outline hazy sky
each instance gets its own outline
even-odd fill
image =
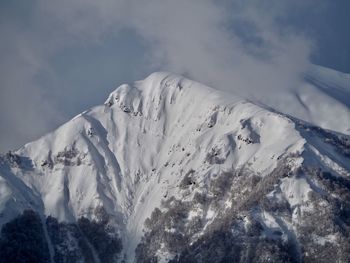
[[[299,74],[305,70],[311,62],[345,72],[350,73],[350,35],[349,24],[350,0],[272,0],[268,1],[254,0],[135,0],[1,0],[0,7],[0,151],[6,151],[17,147],[46,133],[87,108],[102,103],[111,91],[121,84],[143,78],[155,71],[170,71],[181,74],[215,87],[232,91],[244,95],[250,92],[270,92],[276,89],[282,89],[297,83]]]

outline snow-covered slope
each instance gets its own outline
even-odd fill
[[[289,114],[298,118],[314,124],[323,128],[343,133],[349,135],[350,133],[350,75],[319,66],[310,64],[310,68],[305,72],[299,85],[289,89],[277,89],[273,94],[267,93],[259,96],[259,98],[253,98],[284,113]]]
[[[342,251],[349,241],[343,238],[346,231],[335,230],[331,233],[315,232],[315,240],[301,240],[304,224],[309,224],[308,218],[316,218],[317,207],[323,204],[325,212],[334,208],[329,199],[339,199],[338,203],[348,207],[348,201],[342,199],[349,194],[349,136],[326,131],[282,114],[169,73],[154,73],[144,80],[136,82],[132,85],[122,85],[112,92],[104,104],[83,112],[53,132],[13,152],[3,156],[0,161],[0,224],[4,224],[26,209],[33,209],[43,218],[50,216],[65,224],[73,224],[83,217],[94,222],[108,221],[108,231],[121,238],[123,249],[120,253],[119,260],[146,262],[177,260],[189,262],[183,246],[194,246],[204,237],[211,241],[213,230],[218,225],[228,225],[240,219],[242,238],[253,222],[258,222],[262,228],[258,235],[283,244],[292,244],[294,256],[290,258],[297,261],[306,257],[315,258],[314,252],[302,246],[327,242]],[[57,248],[48,223],[43,223],[51,257],[66,254]],[[323,173],[328,173],[331,179],[341,178],[337,187],[347,194],[342,196],[323,185]],[[95,261],[101,260],[98,247],[90,240],[90,246]],[[312,104],[304,93],[300,98],[309,108]],[[276,206],[285,205],[279,209],[266,209],[266,203]],[[337,130],[347,131],[347,124],[343,122]],[[194,221],[198,223],[195,230],[189,227]],[[180,207],[184,215],[173,212]],[[180,240],[181,245],[173,245]]]

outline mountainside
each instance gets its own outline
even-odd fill
[[[343,133],[325,130],[295,118],[169,73],[154,73],[147,78],[132,85],[122,85],[112,92],[104,104],[83,112],[53,132],[15,151],[0,156],[0,225],[3,225],[0,243],[0,258],[13,257],[18,246],[38,244],[31,248],[36,262],[162,262],[332,262],[346,262],[350,257],[350,145],[349,126],[344,115],[336,116],[343,121],[334,129]],[[305,107],[314,107],[304,96]],[[309,77],[310,81],[320,83],[324,80]]]

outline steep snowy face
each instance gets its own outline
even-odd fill
[[[103,229],[108,235],[103,240],[110,236],[120,237],[120,244],[116,240],[108,241],[115,249],[109,260],[118,260],[150,262],[155,258],[162,263],[177,258],[186,261],[200,256],[183,254],[189,246],[202,247],[201,239],[214,240],[217,226],[227,227],[228,232],[233,231],[243,239],[248,236],[250,227],[255,224],[261,224],[256,238],[264,236],[281,249],[281,254],[288,256],[287,246],[292,245],[294,255],[291,260],[299,260],[304,256],[301,247],[309,241],[299,241],[299,232],[306,219],[316,211],[316,204],[322,203],[328,194],[328,188],[323,189],[318,176],[323,171],[348,182],[349,170],[349,137],[331,133],[278,113],[255,105],[238,97],[226,94],[173,74],[165,73],[154,73],[144,80],[136,82],[132,85],[122,85],[112,92],[104,104],[83,112],[53,132],[0,159],[0,224],[6,223],[26,209],[34,209],[42,218],[52,216],[43,223],[51,258],[67,257],[68,253],[59,249],[73,242],[75,247],[75,256],[89,257],[79,243],[79,233],[83,233],[96,261],[102,260],[103,250],[89,239],[92,229]],[[315,242],[333,238],[337,246],[342,236],[336,230],[331,238],[320,232]],[[53,237],[53,228],[70,237],[68,242]]]

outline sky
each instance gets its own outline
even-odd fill
[[[0,153],[16,148],[53,130],[77,114],[95,105],[102,104],[110,92],[120,85],[144,78],[154,71],[168,71],[180,74],[208,85],[244,96],[251,94],[273,93],[276,89],[286,89],[298,83],[300,75],[312,63],[350,74],[350,37],[349,20],[350,2],[346,0],[195,0],[98,0],[27,0],[0,0]]]

